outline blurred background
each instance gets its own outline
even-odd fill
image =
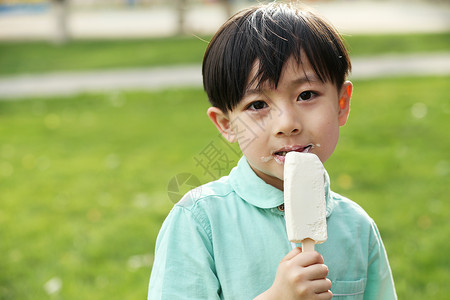
[[[211,34],[233,13],[244,7],[258,2],[250,0],[88,0],[1,0],[0,4],[1,24],[0,39],[42,39],[59,41],[69,38],[104,38],[119,37],[123,38],[165,36],[183,33]],[[305,3],[315,7],[344,33],[375,32],[421,32],[440,31],[449,26],[448,15],[448,0],[430,0],[426,1],[414,0],[345,0],[307,1]]]
[[[225,143],[206,117],[208,102],[201,85],[201,63],[208,41],[228,16],[258,1],[184,0],[0,0],[0,254],[0,299],[145,299],[157,233],[172,206],[189,189],[227,174],[240,158],[238,147]],[[349,123],[342,130],[339,146],[325,165],[331,177],[333,190],[352,199],[362,206],[377,222],[389,255],[399,299],[446,299],[450,270],[449,216],[450,126],[450,2],[446,0],[318,0],[304,2],[333,23],[343,35],[353,62],[352,80],[355,86]]]

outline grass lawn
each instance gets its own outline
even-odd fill
[[[168,184],[175,175],[187,172],[193,174],[202,182],[226,173],[238,159],[234,148],[227,148],[206,116],[207,101],[200,88],[163,91],[86,94],[60,99],[36,99],[32,101],[0,102],[0,254],[0,299],[145,299],[156,236],[165,217],[173,204],[168,192]],[[365,208],[378,224],[388,252],[400,299],[443,299],[447,297],[446,286],[450,278],[449,243],[445,237],[450,236],[448,221],[448,178],[450,169],[448,132],[450,108],[448,93],[449,76],[356,81],[350,122],[343,129],[338,149],[326,165],[331,177],[333,190],[353,199]],[[211,145],[222,150],[228,161],[222,160],[219,168],[202,169],[196,161]]]
[[[210,37],[199,38],[195,37],[178,37],[173,38],[166,38],[131,40],[96,41],[86,40],[76,40],[65,45],[59,46],[46,42],[0,42],[0,76],[23,73],[34,73],[67,70],[81,70],[130,67],[143,67],[173,64],[180,64],[201,63],[203,55]],[[398,35],[358,35],[345,37],[349,45],[349,49],[352,56],[380,55],[387,53],[404,53],[450,51],[450,32],[447,33]]]

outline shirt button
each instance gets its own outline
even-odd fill
[[[282,204],[277,207],[279,211],[284,212],[284,204]]]

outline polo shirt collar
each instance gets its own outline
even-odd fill
[[[257,207],[265,209],[274,208],[284,203],[284,192],[264,182],[261,178],[257,176],[248,163],[248,162],[244,155],[239,161],[237,167],[233,168],[229,176],[230,183],[236,193],[247,202]],[[327,218],[331,214],[333,207],[333,202],[331,199],[330,180],[327,172],[325,170],[325,190]]]

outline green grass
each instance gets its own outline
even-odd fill
[[[76,40],[60,46],[45,42],[0,42],[0,75],[47,72],[52,71],[73,70],[77,71],[81,70],[130,67],[144,67],[174,64],[200,63],[210,37],[174,37],[172,38],[165,38],[134,40],[105,40],[101,41],[81,40]],[[350,52],[352,56],[378,55],[388,53],[404,53],[450,51],[450,32],[444,33],[429,34],[349,36],[345,37],[349,45]]]
[[[154,92],[129,92],[105,94],[85,94],[72,97],[9,102],[0,101],[0,269],[0,299],[145,299],[156,236],[161,224],[173,204],[167,194],[168,183],[177,173],[190,172],[204,182],[212,179],[194,161],[211,143],[225,151],[233,164],[239,159],[223,143],[206,117],[207,100],[200,88]],[[355,91],[349,123],[343,128],[338,149],[326,165],[332,179],[332,188],[362,205],[377,222],[388,252],[400,299],[445,299],[450,265],[448,255],[450,251],[448,217],[448,178],[450,169],[448,132],[450,108],[447,77],[437,77],[385,79],[355,82]],[[49,297],[44,287],[49,282],[62,283],[61,289]],[[231,164],[223,166],[225,172],[231,168]]]
[[[446,33],[420,34],[413,34],[371,35],[365,35],[343,36],[349,47],[350,56],[366,56],[388,54],[404,54],[411,53],[434,52],[446,52],[450,51],[450,32],[444,32]]]
[[[197,63],[201,61],[208,42],[196,37],[174,37],[172,38],[163,38],[128,40],[78,40],[62,45],[55,45],[44,41],[26,42],[6,42],[0,43],[0,74],[36,73],[52,71],[71,70],[77,71],[81,70],[114,68],[160,66],[165,65]]]

